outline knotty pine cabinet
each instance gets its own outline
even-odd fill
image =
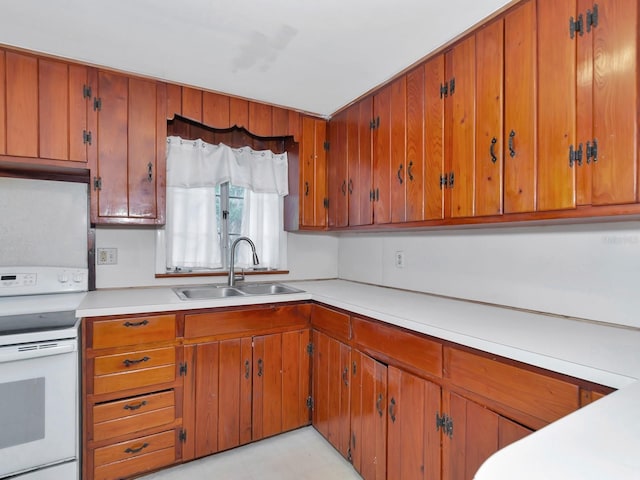
[[[327,226],[328,207],[329,201],[327,193],[327,121],[304,116],[302,116],[302,135],[299,154],[300,168],[300,217],[299,225],[304,228],[323,228]]]
[[[581,0],[565,2],[560,6],[549,0],[538,0],[538,53],[539,57],[538,114],[538,211],[572,209],[582,205],[611,205],[637,202],[638,170],[637,166],[638,98],[638,3],[633,0],[614,0],[594,3]]]
[[[82,321],[83,367],[82,378],[83,480],[117,480],[161,468],[181,461],[183,440],[182,419],[182,349],[178,346],[176,314],[154,314],[146,315],[86,318]]]
[[[186,314],[184,337],[185,341],[184,354],[187,371],[184,390],[184,428],[188,432],[184,449],[183,460],[190,460],[310,424],[310,413],[308,402],[310,392],[309,305],[273,306],[266,306]]]

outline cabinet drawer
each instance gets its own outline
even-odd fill
[[[235,334],[239,335],[246,334],[251,334],[257,331],[265,331],[276,328],[293,327],[298,326],[303,328],[309,326],[311,305],[306,303],[301,305],[275,306],[218,312],[202,313],[185,315],[185,338],[194,338],[221,335]]]
[[[518,367],[454,348],[446,347],[445,352],[445,374],[455,385],[539,419],[547,423],[553,422],[561,417],[578,409],[580,398],[579,387],[575,384]]]
[[[175,347],[157,349],[143,350],[121,354],[95,357],[94,362],[93,394],[100,394],[175,381]]]
[[[344,342],[348,342],[351,337],[351,333],[350,316],[348,315],[323,306],[313,305],[311,312],[311,319],[312,327],[322,331]]]
[[[154,394],[141,396],[93,406],[93,439],[98,441],[142,430],[172,423],[175,419],[175,391],[168,391]]]
[[[92,325],[93,330],[92,341],[92,347],[95,349],[141,344],[162,341],[170,341],[175,339],[176,333],[176,320],[175,315],[156,315],[154,316],[145,316],[126,318],[98,320],[94,321]]]
[[[174,463],[176,459],[175,439],[176,435],[174,430],[168,431],[96,449],[94,453],[94,480],[113,480],[162,467]]]
[[[352,329],[353,341],[362,349],[367,352],[377,352],[387,359],[405,364],[437,377],[442,377],[442,345],[435,341],[430,340],[421,336],[404,331],[396,327],[355,317],[352,317]]]

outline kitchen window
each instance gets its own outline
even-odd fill
[[[157,274],[223,272],[228,270],[230,245],[238,236],[247,236],[254,241],[261,263],[254,267],[249,247],[243,241],[238,247],[235,266],[263,271],[286,269],[286,236],[283,226],[283,198],[288,192],[287,154],[274,154],[269,150],[256,151],[248,147],[233,149],[223,144],[214,145],[198,140],[184,140],[178,137],[169,137],[167,149],[167,216],[165,228],[158,230],[156,250],[157,254],[156,269]]]

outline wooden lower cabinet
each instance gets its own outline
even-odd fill
[[[444,410],[449,412],[448,419],[453,422],[450,430],[446,431],[443,437],[443,457],[442,480],[471,480],[483,462],[500,449],[524,437],[533,431],[506,418],[478,404],[452,392],[444,392]]]

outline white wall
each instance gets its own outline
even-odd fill
[[[640,222],[563,226],[508,227],[450,230],[414,233],[350,234],[341,236],[339,244],[339,278],[393,287],[421,291],[534,310],[640,327],[640,232]],[[406,267],[397,269],[394,262],[396,251],[404,251]]]
[[[125,227],[127,228],[96,228],[96,248],[118,248],[118,261],[117,265],[96,265],[96,288],[105,288],[206,283],[223,283],[227,277],[195,277],[160,279],[155,278],[155,229],[140,229]],[[289,275],[258,275],[249,277],[253,281],[271,280],[275,281],[337,278],[338,239],[330,235],[302,233],[298,234],[288,233],[287,237],[288,253],[287,251]]]

